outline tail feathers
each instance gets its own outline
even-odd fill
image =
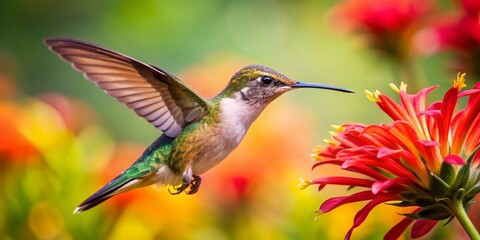
[[[133,189],[129,187],[134,185],[138,185],[138,183],[142,179],[134,179],[121,175],[114,179],[104,186],[83,202],[74,210],[74,214],[82,212],[94,207],[99,204],[103,202],[111,197],[123,192]]]

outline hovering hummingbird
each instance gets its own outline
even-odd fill
[[[299,88],[314,88],[327,89],[345,92],[353,92],[347,89],[318,84],[297,82],[270,68],[258,65],[248,65],[233,75],[225,89],[212,99],[206,99],[195,92],[176,77],[152,65],[146,64],[123,54],[74,39],[55,38],[45,40],[45,44],[65,61],[70,62],[73,68],[83,74],[85,78],[93,82],[105,92],[134,111],[164,133],[153,142],[133,164],[79,205],[73,213],[78,213],[89,209],[118,194],[137,188],[155,184],[174,186],[172,194],[182,193],[193,194],[199,190],[202,174],[218,164],[232,152],[242,140],[250,126],[268,104],[285,92]]]

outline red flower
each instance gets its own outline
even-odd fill
[[[460,0],[461,4],[461,6],[463,10],[467,16],[476,17],[478,17],[478,15],[480,11],[480,2],[476,0]]]
[[[472,49],[479,47],[480,41],[480,24],[478,20],[478,12],[476,17],[467,15],[463,16],[459,19],[452,22],[441,24],[436,29],[438,35],[438,39],[441,46],[446,49],[451,49],[463,54]]]
[[[336,8],[335,15],[340,21],[351,28],[360,30],[365,34],[372,45],[376,48],[395,57],[402,57],[408,50],[412,36],[413,31],[423,20],[430,9],[430,5],[429,1],[417,0],[347,0]]]
[[[345,238],[349,239],[354,229],[362,224],[371,210],[379,204],[387,202],[400,207],[414,207],[413,212],[405,213],[405,217],[385,235],[385,239],[396,239],[412,223],[411,237],[420,237],[427,233],[441,220],[456,217],[460,220],[459,212],[469,208],[473,202],[473,198],[480,190],[480,154],[477,153],[480,143],[480,84],[475,85],[474,89],[460,92],[464,86],[464,74],[458,76],[453,85],[445,94],[442,101],[437,101],[426,107],[426,97],[435,87],[426,88],[414,95],[406,94],[406,85],[402,84],[400,88],[390,85],[399,94],[401,105],[394,101],[388,96],[377,91],[373,93],[366,91],[368,97],[378,105],[394,122],[387,124],[366,125],[360,124],[345,124],[338,127],[333,137],[336,142],[328,141],[328,146],[318,149],[315,155],[318,160],[314,168],[327,164],[336,165],[347,171],[356,173],[355,177],[345,176],[323,177],[309,181],[304,181],[299,186],[303,188],[316,184],[320,190],[327,185],[343,185],[367,189],[346,196],[330,198],[321,205],[318,213],[326,213],[344,204],[362,201],[369,201],[355,216],[354,223]],[[460,97],[469,97],[468,102],[462,110],[454,112],[457,102]]]
[[[428,41],[428,44],[432,46],[438,46],[439,50],[444,51],[451,51],[455,53],[457,58],[455,65],[456,70],[469,71],[475,74],[476,78],[480,77],[480,72],[477,67],[480,63],[480,2],[475,0],[462,0],[460,3],[461,10],[458,17],[450,17],[449,19],[441,21],[433,26],[434,34],[433,41]]]

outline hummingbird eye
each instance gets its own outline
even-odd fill
[[[260,79],[263,84],[267,85],[271,85],[273,83],[274,79],[270,76],[264,75],[266,76],[262,76],[261,79]]]

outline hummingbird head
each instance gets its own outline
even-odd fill
[[[298,82],[291,79],[273,69],[259,65],[249,65],[240,70],[232,76],[230,81],[225,89],[222,93],[223,96],[239,97],[250,105],[266,105],[282,94],[288,91],[299,88],[316,88],[333,90],[345,92],[352,92],[350,90],[326,85],[310,83]]]

